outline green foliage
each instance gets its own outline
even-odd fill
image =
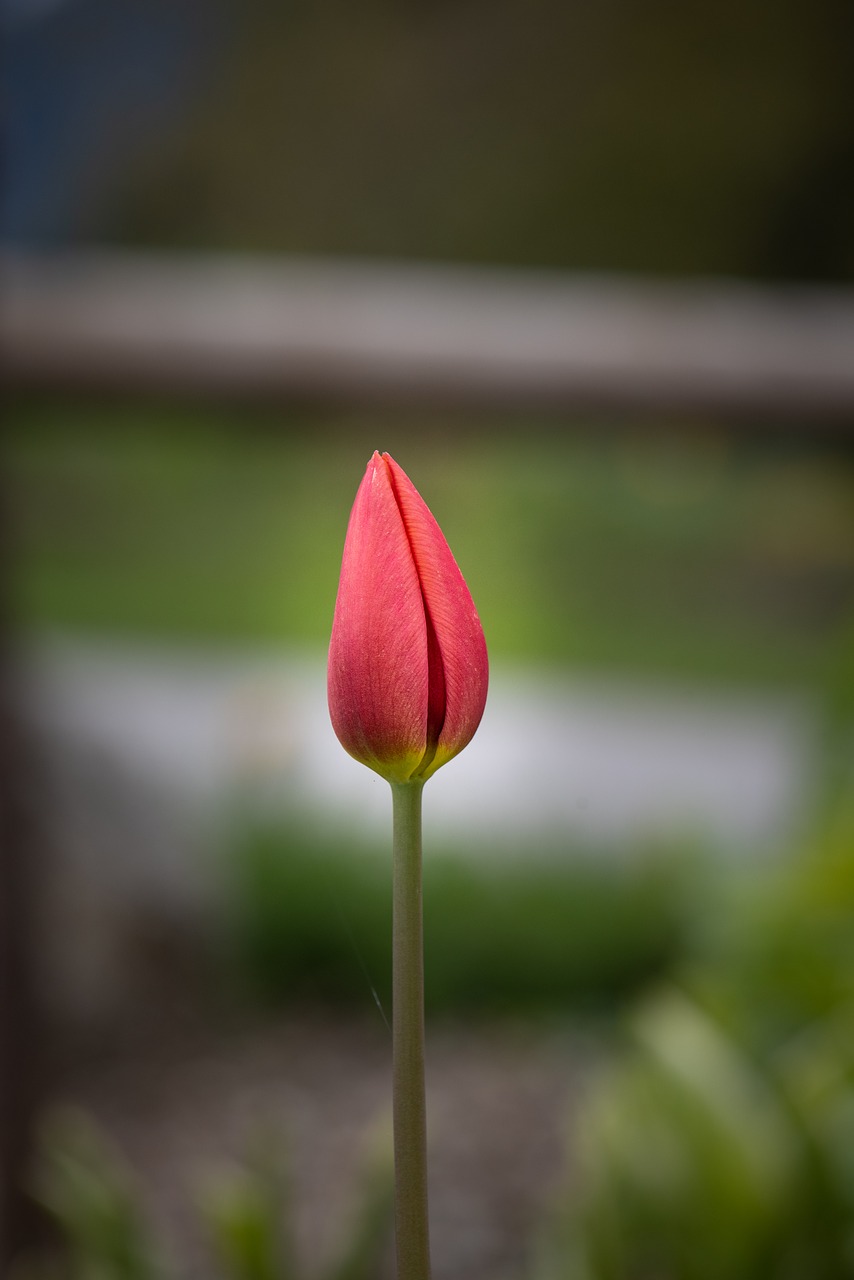
[[[291,1241],[287,1237],[288,1218],[284,1208],[288,1203],[288,1186],[283,1172],[266,1152],[263,1161],[210,1175],[200,1197],[199,1205],[224,1273],[234,1280],[295,1280],[297,1273]]]
[[[545,661],[602,670],[810,686],[825,694],[850,724],[850,630],[854,616],[854,469],[849,461],[807,449],[738,451],[724,433],[695,422],[681,431],[642,430],[582,436],[547,420],[497,421],[488,435],[468,421],[439,425],[416,415],[311,418],[169,406],[59,404],[44,400],[7,405],[5,448],[15,546],[15,600],[20,621],[28,627],[58,627],[167,639],[324,647],[328,640],[348,510],[367,459],[377,444],[393,453],[416,479],[448,536],[478,604],[493,658]]]
[[[298,1280],[303,1273],[297,1264],[289,1213],[289,1182],[275,1154],[267,1150],[251,1164],[236,1167],[209,1179],[199,1203],[224,1274],[231,1280]],[[379,1124],[369,1146],[361,1173],[356,1211],[335,1259],[324,1273],[322,1280],[375,1280],[378,1263],[388,1244],[393,1213],[392,1135],[385,1121]]]
[[[173,1280],[174,1272],[163,1263],[139,1208],[139,1195],[129,1168],[84,1115],[62,1113],[54,1115],[46,1126],[37,1176],[37,1191],[61,1229],[65,1253],[64,1259],[25,1259],[15,1275],[22,1280]],[[300,1280],[304,1273],[297,1264],[292,1244],[290,1185],[282,1167],[280,1150],[267,1143],[247,1164],[210,1174],[199,1196],[199,1205],[218,1265],[212,1276],[225,1280]],[[384,1120],[377,1128],[363,1167],[357,1209],[334,1262],[324,1271],[319,1280],[373,1280],[388,1245],[393,1215],[393,1172],[391,1132]],[[317,1280],[317,1268],[308,1273]]]
[[[704,956],[683,975],[682,990],[669,989],[646,1001],[629,1020],[630,1048],[593,1090],[580,1113],[576,1184],[541,1275],[558,1280],[721,1280],[846,1280],[854,1270],[854,872],[854,825],[848,817],[800,862],[764,873],[751,890],[740,877],[740,893],[724,907],[729,926],[711,931]]]
[[[593,857],[569,856],[563,848],[491,860],[485,852],[478,861],[447,857],[426,868],[424,887],[428,1009],[523,1009],[531,1007],[578,1008],[616,1003],[671,966],[681,950],[686,868],[669,859],[640,858],[636,865],[604,865]]]
[[[761,869],[735,876],[728,885],[712,921],[708,922],[696,969],[686,977],[691,989],[727,1030],[753,1054],[767,1054],[845,1008],[854,1009],[854,815],[842,807],[807,851],[781,868]]]
[[[69,1280],[162,1280],[165,1273],[152,1248],[138,1203],[132,1177],[118,1154],[83,1114],[62,1112],[52,1116],[44,1128],[43,1157],[37,1172],[36,1192],[61,1227],[68,1244]]]
[[[424,866],[425,1000],[428,1012],[486,1012],[611,1005],[670,967],[681,951],[689,866],[669,858],[639,858],[628,864],[567,855],[566,849],[531,850],[521,859],[516,849],[480,849],[461,854],[431,850]],[[287,824],[255,824],[241,829],[230,855],[228,905],[239,967],[256,989],[274,999],[309,997],[365,1003],[372,986],[383,1005],[389,1006],[391,957],[391,866],[376,851],[350,847],[342,836],[326,839]]]

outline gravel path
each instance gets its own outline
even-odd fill
[[[139,1027],[131,1045],[95,1060],[83,1054],[70,1066],[60,1091],[63,1100],[86,1108],[132,1167],[144,1209],[182,1280],[210,1280],[214,1270],[194,1207],[199,1188],[215,1171],[245,1158],[254,1134],[275,1132],[286,1137],[293,1189],[296,1244],[308,1280],[337,1252],[337,1234],[354,1208],[360,1167],[390,1105],[390,1036],[383,1022],[310,1011],[286,1014],[266,1023],[146,1034]],[[567,1029],[511,1025],[428,1027],[428,1107],[434,1280],[517,1280],[525,1275],[535,1232],[564,1177],[569,1104],[590,1057]],[[391,1249],[380,1280],[392,1280]]]

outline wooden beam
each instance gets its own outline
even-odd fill
[[[90,252],[49,256],[8,255],[0,260],[0,337],[3,383],[7,388],[114,389],[282,399],[431,401],[491,408],[626,411],[695,411],[854,425],[854,291],[806,287],[772,288],[733,282],[558,276],[544,272],[325,260],[242,258]]]

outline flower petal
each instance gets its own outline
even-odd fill
[[[410,779],[426,750],[428,702],[428,661],[427,628],[420,582],[386,461],[374,453],[355,499],[348,527],[329,652],[328,685],[329,708],[335,731],[345,750],[392,782]]]
[[[465,747],[475,733],[484,712],[488,682],[488,658],[482,627],[468,588],[437,522],[409,478],[389,455],[382,458],[387,465],[413,556],[426,611],[429,616],[441,660],[445,699],[445,711],[432,759],[426,761],[418,776],[426,778]]]

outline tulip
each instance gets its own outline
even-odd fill
[[[328,697],[333,728],[346,751],[390,782],[393,799],[393,888],[392,953],[393,979],[393,1101],[396,1244],[399,1280],[429,1280],[424,1060],[421,799],[424,781],[468,744],[481,719],[487,694],[488,662],[482,629],[467,586],[435,519],[407,476],[388,454],[374,453],[357,493],[347,531],[329,652]]]
[[[374,453],[356,496],[347,531],[329,654],[328,697],[333,728],[348,753],[394,784],[426,779],[467,745],[481,721],[487,693],[488,663],[482,627],[465,582],[435,518],[405,473],[388,454]]]

